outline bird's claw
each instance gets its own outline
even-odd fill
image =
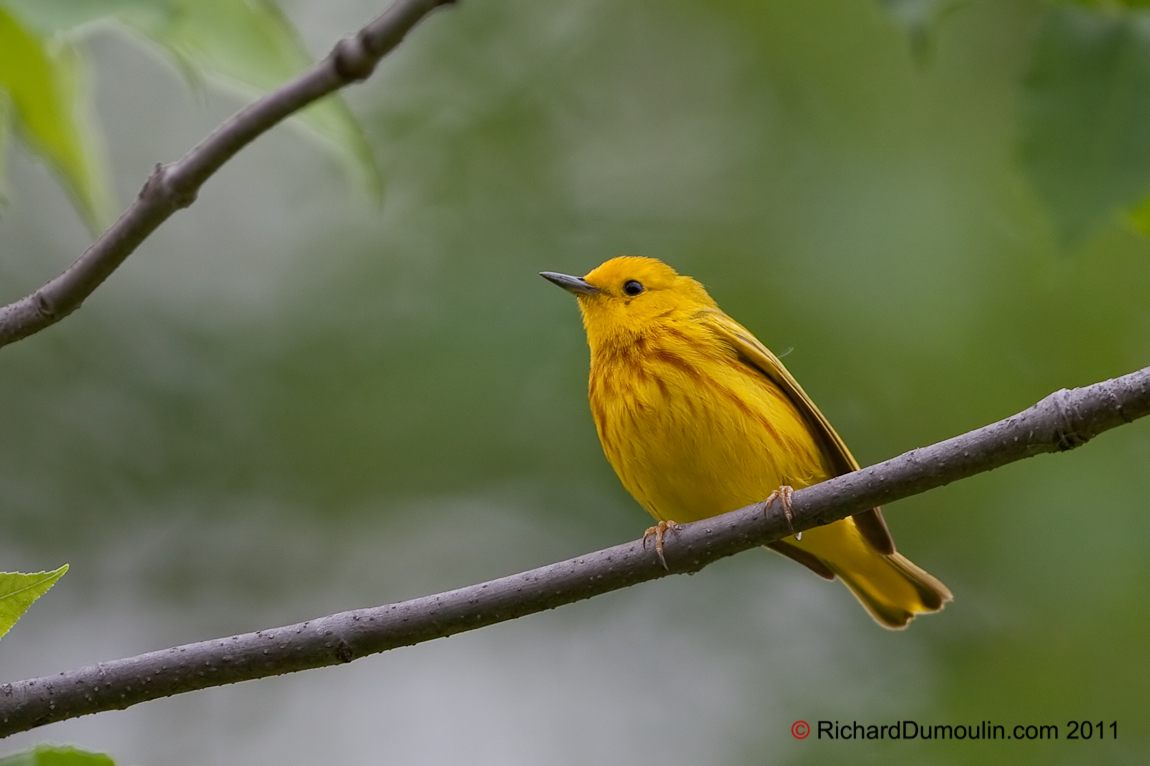
[[[648,528],[645,532],[642,539],[642,546],[645,550],[648,538],[653,536],[655,539],[655,549],[659,560],[665,570],[669,570],[664,554],[663,547],[664,534],[668,531],[674,532],[677,528],[677,523],[673,521],[668,521],[660,520],[656,525]]]
[[[792,487],[788,485],[782,485],[769,495],[764,504],[765,508],[769,509],[770,505],[777,499],[781,502],[783,513],[789,527],[796,540],[802,540],[802,532],[795,533],[793,526],[792,498],[794,491]]]

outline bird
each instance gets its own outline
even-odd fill
[[[700,520],[780,496],[789,520],[791,492],[860,468],[840,436],[775,354],[720,309],[701,284],[653,257],[621,256],[610,259],[582,277],[543,271],[541,276],[576,296],[590,349],[589,401],[594,423],[605,455],[625,488],[658,522],[644,537],[654,534],[661,558],[663,533],[679,524]],[[879,507],[766,545],[828,580],[840,579],[879,625],[891,629],[903,629],[917,614],[938,611],[953,597],[944,584],[897,552]]]

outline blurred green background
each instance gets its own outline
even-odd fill
[[[581,274],[618,253],[655,255],[701,280],[724,309],[780,354],[865,465],[1021,411],[1055,389],[1087,384],[1150,365],[1150,240],[1115,221],[1069,246],[1018,164],[1019,87],[1042,4],[1024,0],[968,3],[946,19],[926,64],[916,63],[905,33],[874,1],[472,0],[426,20],[368,83],[345,91],[383,170],[381,206],[352,190],[334,161],[291,126],[267,134],[209,181],[196,204],[167,223],[72,318],[0,353],[0,561],[5,569],[73,568],[2,642],[0,672],[4,681],[461,586],[638,537],[649,520],[621,488],[600,450],[585,400],[587,352],[574,301],[536,276],[541,269]],[[890,506],[885,513],[902,551],[953,589],[955,602],[900,634],[879,629],[846,591],[773,554],[748,552],[688,578],[672,578],[523,620],[325,670],[202,692],[47,727],[5,742],[8,751],[45,739],[108,752],[127,764],[442,763],[1141,763],[1149,744],[1150,423],[1134,423],[1066,455],[1041,457]],[[118,199],[130,200],[155,162],[176,159],[243,102],[212,88],[188,91],[173,66],[109,27],[85,37]],[[65,193],[37,158],[9,146],[7,202],[0,213],[0,300],[14,300],[63,269],[91,239]],[[829,742],[791,738],[793,721],[1058,724],[1059,742]],[[292,0],[282,5],[315,57],[381,9],[375,2]],[[1119,721],[1119,740],[1066,742],[1068,720]]]

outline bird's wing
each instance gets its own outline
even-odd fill
[[[743,327],[720,311],[705,309],[700,312],[699,320],[714,332],[718,338],[729,345],[744,362],[764,375],[785,392],[816,433],[839,475],[859,469],[859,465],[841,438],[795,379],[776,356]],[[878,507],[852,516],[863,538],[878,552],[889,555],[895,552],[895,545]]]

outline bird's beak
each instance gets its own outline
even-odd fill
[[[592,285],[582,278],[551,272],[539,272],[541,276],[555,284],[576,295],[595,295],[603,293],[601,289]]]

